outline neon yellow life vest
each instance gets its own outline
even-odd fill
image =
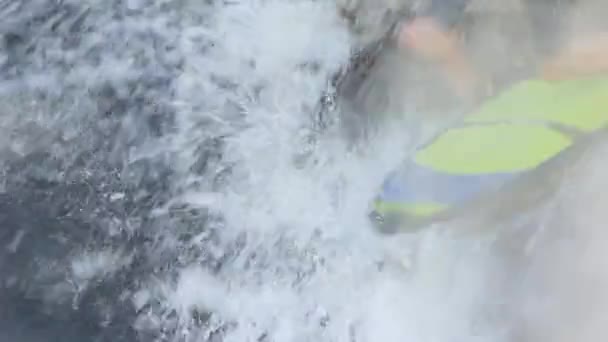
[[[485,103],[474,112],[466,116],[461,125],[449,129],[428,145],[418,151],[405,172],[397,172],[399,176],[389,177],[375,203],[375,211],[381,215],[396,213],[417,217],[430,217],[470,198],[483,190],[532,170],[552,159],[574,143],[578,138],[608,125],[608,78],[600,77],[554,83],[537,80],[531,80],[520,82],[498,96]],[[459,191],[466,195],[457,196]]]

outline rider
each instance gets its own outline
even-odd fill
[[[565,35],[566,18],[573,18],[569,14],[583,1],[579,0],[523,0],[533,31],[537,36],[536,42],[538,49],[544,57],[536,71],[538,77],[549,81],[569,79],[608,72],[608,31],[597,30],[569,37]],[[425,12],[412,21],[402,25],[398,33],[398,46],[414,51],[421,57],[436,64],[458,95],[465,97],[478,96],[484,85],[484,76],[467,56],[466,50],[459,38],[458,30],[455,28],[462,19],[470,0],[432,0],[431,4]],[[559,16],[554,13],[555,8],[560,8]],[[560,39],[547,39],[550,35]]]
[[[555,165],[548,161],[574,146],[574,142],[608,124],[608,118],[603,112],[603,108],[608,107],[608,84],[604,78],[590,77],[608,73],[608,33],[598,30],[562,43],[540,41],[543,57],[536,70],[542,80],[518,82],[507,91],[486,102],[477,110],[465,117],[461,125],[449,129],[423,148],[399,170],[390,175],[383,185],[382,190],[376,201],[373,216],[382,222],[381,229],[391,230],[403,227],[407,230],[416,229],[416,222],[423,224],[443,213],[450,214],[452,208],[457,208],[491,189],[496,189],[517,179],[526,179],[543,165]],[[467,4],[467,0],[445,0],[444,4],[435,0],[427,13],[401,26],[398,37],[401,46],[415,51],[422,57],[437,64],[458,95],[478,100],[486,78],[468,57],[466,50],[459,39],[456,25]],[[555,18],[548,21],[541,14],[550,15],[546,0],[525,0],[534,27],[555,32],[565,24]]]

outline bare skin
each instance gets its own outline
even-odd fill
[[[453,32],[443,30],[433,18],[423,17],[415,20],[402,27],[398,35],[398,43],[401,47],[413,50],[421,57],[431,62],[436,63],[456,93],[463,98],[471,98],[483,83],[483,78],[468,58],[457,34]],[[555,56],[545,61],[539,69],[539,77],[548,81],[555,81],[571,79],[604,73],[608,73],[608,32],[598,32],[573,39],[562,47]]]
[[[602,73],[608,73],[608,32],[597,32],[592,34],[588,34],[571,41],[561,50],[559,54],[545,63],[540,71],[541,77],[547,80],[563,80],[580,77],[590,76]]]
[[[447,80],[458,95],[465,98],[473,96],[475,90],[480,85],[480,77],[474,67],[465,55],[461,46],[457,34],[453,32],[447,32],[441,29],[434,19],[425,17],[416,19],[407,25],[404,25],[398,35],[398,42],[401,47],[411,49],[416,52],[419,56],[429,61],[437,64],[441,69]]]

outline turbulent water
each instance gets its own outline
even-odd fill
[[[488,312],[487,273],[493,268],[481,241],[453,240],[437,234],[385,238],[374,233],[367,218],[368,206],[385,174],[400,161],[409,138],[397,130],[389,131],[362,152],[351,152],[332,125],[319,125],[318,104],[322,93],[331,90],[329,80],[349,59],[354,42],[331,3],[318,1],[146,1],[86,1],[0,0],[0,160],[2,168],[0,273],[3,288],[0,298],[0,341],[250,341],[267,342],[328,341],[501,341],[507,334],[499,318]]]

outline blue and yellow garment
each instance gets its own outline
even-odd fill
[[[498,189],[504,184],[536,169],[558,155],[583,137],[606,126],[608,122],[608,79],[604,78],[589,79],[552,83],[536,80],[525,81],[515,85],[501,95],[485,103],[475,112],[466,116],[460,124],[446,131],[416,153],[412,160],[389,176],[374,204],[376,218],[396,220],[404,222],[419,220],[432,221],[433,217],[447,210],[461,205],[486,192]]]

